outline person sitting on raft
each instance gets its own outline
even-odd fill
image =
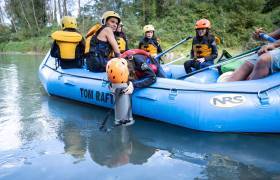
[[[121,53],[123,53],[128,50],[128,45],[126,36],[123,30],[123,26],[124,26],[122,22],[120,22],[120,23],[115,33],[114,32],[116,40],[117,41],[120,52]]]
[[[148,64],[153,64],[155,65],[157,70],[156,73],[157,77],[161,77],[165,78],[167,77],[164,71],[160,65],[161,58],[159,61],[152,59],[155,57],[160,53],[162,52],[162,49],[160,45],[159,40],[155,35],[155,29],[153,25],[145,25],[143,28],[144,36],[139,43],[138,48],[147,52],[150,54],[150,58],[146,58]]]
[[[227,80],[227,82],[235,81],[248,80],[253,80],[262,78],[267,76],[275,72],[279,72],[280,70],[280,48],[279,50],[280,44],[280,28],[278,28],[278,29],[268,34],[268,35],[277,40],[276,42],[266,45],[262,46],[260,50],[258,52],[259,57],[256,59],[252,59],[247,61],[237,69],[230,76]],[[260,37],[260,33],[264,33],[262,29],[255,29],[257,30],[253,33],[253,37],[258,40],[263,39]]]
[[[64,16],[61,21],[62,31],[58,31],[54,32],[51,36],[54,40],[50,52],[51,56],[57,58],[58,65],[63,69],[76,68],[81,68],[83,64],[83,57],[85,45],[84,44],[84,40],[80,32],[77,31],[77,23],[75,18],[73,17],[68,16]]]
[[[207,67],[214,64],[214,60],[217,58],[218,54],[216,42],[215,37],[210,33],[211,25],[210,21],[206,19],[201,19],[197,21],[195,25],[196,35],[193,39],[191,53],[191,58],[194,60],[189,60],[184,63],[184,67],[187,74],[192,72],[192,68],[194,68],[197,70]]]
[[[116,31],[121,20],[120,16],[115,12],[113,11],[107,11],[102,15],[101,22],[102,26],[99,24],[97,24],[91,28],[87,34],[86,39],[86,46],[85,51],[86,61],[87,67],[89,71],[98,72],[105,72],[106,70],[106,65],[109,60],[109,56],[113,50],[115,58],[116,57],[120,57],[120,53],[117,42],[115,38],[114,33]]]
[[[146,25],[143,27],[144,37],[140,40],[138,48],[150,53],[152,57],[154,57],[158,54],[162,52],[162,49],[159,43],[159,39],[155,37],[155,29],[153,25]]]

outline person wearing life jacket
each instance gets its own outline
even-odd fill
[[[51,48],[51,53],[50,51],[51,56],[57,58],[58,62],[58,64],[62,69],[75,68],[81,68],[83,64],[84,52],[85,45],[84,44],[84,40],[81,34],[77,30],[77,23],[75,17],[65,16],[61,19],[62,31],[57,31],[51,34],[51,36],[54,41]]]
[[[128,45],[126,36],[124,32],[123,31],[123,26],[124,26],[121,21],[120,23],[115,33],[114,32],[115,36],[115,37],[117,41],[119,49],[121,53],[126,52],[124,51],[128,50]]]
[[[138,49],[142,49],[150,53],[152,57],[155,57],[157,54],[162,52],[162,50],[158,40],[155,35],[155,29],[153,25],[146,25],[143,27],[144,35],[144,36],[139,43]]]
[[[184,63],[184,67],[187,74],[192,72],[191,68],[195,68],[197,70],[214,64],[214,60],[217,58],[218,54],[217,47],[215,39],[215,37],[210,33],[211,25],[210,21],[206,19],[201,19],[197,21],[195,25],[196,35],[193,39],[192,45],[191,56],[193,60],[189,60]]]
[[[86,36],[86,46],[85,51],[86,61],[87,67],[89,71],[98,72],[105,72],[106,70],[106,65],[109,59],[109,57],[112,51],[114,52],[114,57],[119,57],[120,53],[117,42],[115,38],[114,33],[116,31],[121,20],[120,16],[115,12],[113,11],[106,11],[102,16],[101,21],[101,25],[97,24],[90,29]]]
[[[127,53],[129,54],[123,54],[121,57],[127,60],[127,67],[129,72],[128,81],[128,86],[127,88],[123,90],[124,94],[132,94],[135,88],[142,88],[147,87],[156,82],[156,75],[155,73],[150,66],[146,63],[145,59],[147,55],[147,54],[143,53],[139,54],[132,54],[134,55]],[[108,66],[107,71],[109,81],[110,79],[116,81],[120,80],[121,82],[124,78],[122,77],[125,76],[125,73],[119,73],[115,74],[116,71],[113,69],[120,68],[119,65],[117,66]]]

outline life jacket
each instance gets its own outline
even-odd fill
[[[120,52],[123,53],[125,50],[126,52],[126,42],[124,38],[119,36],[116,36],[116,41],[117,41]]]
[[[86,39],[85,55],[86,54],[91,53],[95,56],[101,57],[108,58],[111,52],[112,52],[112,48],[109,42],[105,42],[98,39],[97,37],[99,34],[106,26],[102,26],[99,24],[97,24],[93,26],[87,34]]]
[[[60,55],[59,53],[59,55],[61,60],[73,60],[77,57],[76,53],[76,49],[78,45],[83,38],[82,35],[77,32],[61,31],[57,31],[53,33],[52,32],[51,36],[56,42],[59,48]]]
[[[92,26],[90,30],[87,32],[86,37],[85,52],[85,54],[89,53],[90,47],[90,42],[92,38],[96,33],[102,26],[101,24],[97,23],[96,25]]]
[[[215,41],[217,45],[220,45],[222,42],[221,38],[217,36],[215,36]]]
[[[200,38],[195,37],[193,40],[192,48],[194,53],[194,58],[201,58],[209,56],[212,54],[211,42],[215,39],[212,39],[215,37],[211,36],[210,35],[210,39],[208,36],[202,36],[204,37]]]
[[[152,38],[143,38],[140,43],[141,43],[140,49],[142,49],[148,52],[153,56],[157,55],[158,51],[158,43],[156,39]]]

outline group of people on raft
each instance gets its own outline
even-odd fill
[[[110,80],[122,81],[124,79],[120,75],[112,73],[114,68],[121,65],[126,66],[129,72],[128,82],[128,86],[125,91],[126,94],[131,94],[135,88],[147,87],[156,81],[156,77],[166,77],[166,76],[158,61],[153,58],[162,51],[159,41],[155,35],[155,29],[153,25],[147,25],[143,27],[144,36],[139,43],[139,48],[143,51],[130,51],[130,53],[126,53],[128,49],[127,40],[123,30],[123,26],[119,14],[113,11],[107,11],[102,15],[101,22],[93,26],[86,35],[85,40],[77,28],[77,23],[75,17],[66,16],[61,20],[62,31],[56,31],[51,36],[54,40],[51,50],[51,56],[56,58],[59,66],[63,69],[74,68],[81,68],[85,63],[88,70],[94,72],[105,72],[107,67],[107,74],[110,70],[112,75],[108,75]],[[258,51],[259,57],[256,59],[247,61],[239,68],[231,74],[227,81],[249,80],[262,78],[274,72],[280,71],[280,40],[280,28],[268,35],[278,40],[277,41],[264,46]],[[206,19],[200,19],[195,23],[196,36],[192,39],[191,60],[185,61],[184,66],[186,73],[191,73],[193,69],[199,69],[213,65],[218,55],[216,40],[210,31],[211,27],[210,21]],[[128,63],[111,63],[110,68],[108,68],[111,59],[115,58],[120,59],[122,56]],[[260,34],[264,30],[258,29],[253,34],[255,39],[261,39]]]

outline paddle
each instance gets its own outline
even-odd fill
[[[260,35],[259,36],[264,39],[270,42],[272,42],[272,43],[277,41],[277,40],[270,36],[264,33],[260,33]]]
[[[174,60],[163,65],[163,66],[167,66],[181,60],[185,58],[185,56],[182,56]]]
[[[230,58],[220,63],[215,64],[198,70],[192,72],[183,76],[176,78],[179,79],[183,79],[187,77],[191,76],[200,72],[214,68],[230,63],[242,58],[253,54],[261,48],[259,47],[255,47],[257,48],[254,48],[243,53],[236,56]]]
[[[154,59],[158,62],[160,61],[158,61],[160,57],[172,50],[183,43],[190,39],[192,39],[192,36],[188,36],[188,37],[182,40],[174,45],[168,49],[164,51],[157,55]]]

